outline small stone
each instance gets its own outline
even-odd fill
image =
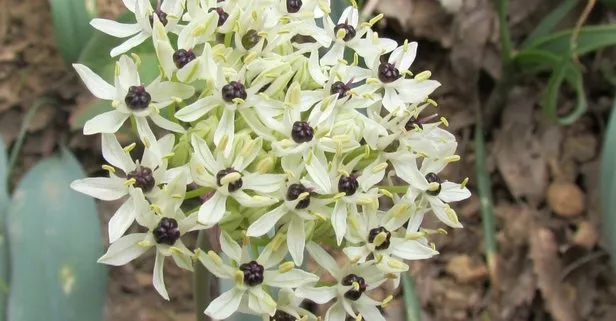
[[[581,214],[585,209],[585,196],[581,189],[576,185],[572,183],[560,182],[554,182],[547,188],[547,200],[548,204],[554,213],[563,217],[573,217]]]
[[[573,243],[584,247],[590,250],[590,249],[594,248],[597,243],[599,239],[599,234],[595,226],[591,223],[587,221],[582,221],[578,226],[577,230],[573,236]]]
[[[471,257],[465,254],[453,256],[446,266],[446,271],[455,277],[456,280],[461,283],[468,283],[472,282],[486,279],[488,275],[488,270],[486,265],[482,261],[476,260],[472,260]]]

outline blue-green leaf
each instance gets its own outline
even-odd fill
[[[76,62],[82,50],[90,39],[93,30],[89,23],[92,17],[96,15],[96,2],[93,0],[50,0],[51,12],[55,37],[61,56],[68,63]]]
[[[8,321],[31,321],[35,320],[58,321],[101,321],[106,294],[107,268],[95,262],[103,253],[102,237],[94,200],[70,189],[69,184],[74,180],[85,176],[78,161],[68,150],[63,149],[59,155],[43,160],[27,173],[16,189],[9,207],[7,224],[11,262],[10,292],[8,303]]]
[[[616,100],[615,98],[607,128],[606,135],[604,142],[601,159],[600,178],[600,188],[602,223],[603,235],[606,237],[612,263],[612,267],[616,269]]]
[[[7,248],[5,228],[6,216],[6,211],[9,198],[8,191],[8,163],[6,153],[6,147],[2,138],[0,136],[0,321],[5,320],[6,314],[6,300],[8,292],[9,261],[8,263],[9,258]]]
[[[537,39],[531,44],[525,47],[546,51],[559,56],[566,55],[570,56],[574,54],[579,56],[591,52],[610,46],[616,45],[616,24],[608,24],[606,25],[599,25],[587,26],[580,29],[575,47],[571,47],[571,41],[573,30],[568,30],[548,35]]]

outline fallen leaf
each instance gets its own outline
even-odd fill
[[[485,264],[480,260],[473,260],[468,254],[464,254],[454,256],[450,259],[446,267],[447,272],[453,275],[458,282],[463,283],[470,283],[475,281],[484,280],[488,277],[488,270]]]
[[[546,307],[556,321],[574,321],[579,319],[570,299],[563,284],[561,279],[562,265],[557,253],[557,245],[553,233],[549,230],[545,228],[536,228],[532,233],[530,240],[530,256],[534,264],[534,271],[537,277],[538,286],[546,302]]]

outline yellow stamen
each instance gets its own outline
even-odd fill
[[[381,233],[377,234],[373,241],[373,244],[377,247],[381,246],[387,239],[387,235],[388,236],[386,232],[379,232]]]
[[[101,166],[103,170],[105,170],[109,172],[110,173],[114,173],[116,172],[115,168],[109,165],[105,165],[107,164]]]
[[[134,142],[129,145],[125,146],[123,149],[126,153],[130,153],[136,146],[136,142],[135,144]]]
[[[377,173],[378,172],[386,169],[388,165],[386,161],[375,166],[374,167],[372,171],[373,173]]]
[[[244,274],[242,271],[238,270],[237,270],[234,275],[234,282],[236,285],[240,285],[244,283]]]
[[[295,264],[293,262],[287,261],[289,262],[285,262],[279,265],[279,272],[282,273],[286,273],[294,269],[295,268]]]
[[[135,184],[137,182],[135,178],[131,178],[127,180],[124,183],[125,186],[131,186]]]
[[[220,184],[223,185],[228,184],[234,182],[238,180],[242,177],[240,173],[236,172],[232,172],[228,174],[227,174],[220,180]]]
[[[441,117],[440,120],[444,125],[445,127],[449,127],[449,123],[447,119],[445,117]]]

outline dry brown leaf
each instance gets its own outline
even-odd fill
[[[555,321],[575,321],[579,319],[570,299],[567,295],[567,291],[563,284],[561,279],[562,269],[562,265],[557,253],[557,245],[553,233],[549,230],[545,228],[536,228],[533,232],[530,239],[530,256],[534,264],[534,271],[537,277],[538,286],[546,302],[546,306]]]
[[[463,283],[468,283],[472,282],[486,279],[488,275],[488,271],[487,267],[483,261],[479,260],[473,260],[468,254],[464,254],[454,256],[450,259],[446,267],[447,272],[451,274],[455,277],[458,282]]]

